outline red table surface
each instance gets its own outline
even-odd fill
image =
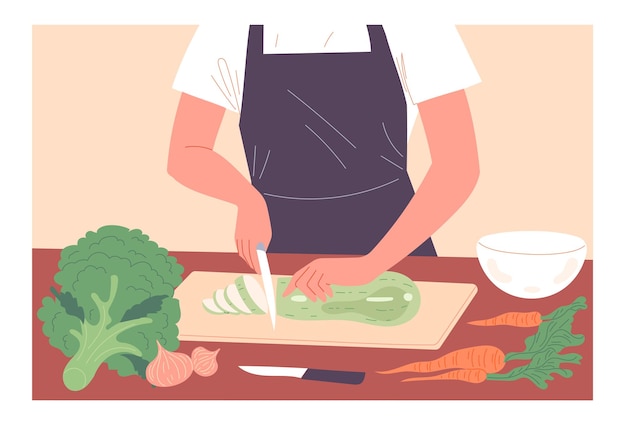
[[[103,364],[92,381],[85,389],[76,392],[68,390],[62,383],[63,369],[69,359],[59,350],[51,346],[42,331],[42,324],[36,314],[45,295],[50,297],[60,253],[60,249],[33,249],[33,265],[32,400],[39,400],[191,400],[484,400],[593,400],[593,260],[586,260],[580,273],[568,288],[554,296],[536,300],[526,300],[509,296],[495,287],[484,274],[476,258],[444,257],[408,257],[392,268],[418,281],[468,282],[476,284],[478,292],[461,318],[439,350],[419,350],[233,343],[182,342],[178,350],[188,354],[199,345],[211,350],[220,349],[218,356],[219,371],[207,378],[194,374],[180,385],[168,388],[156,388],[140,376],[120,377]],[[570,379],[555,374],[544,391],[526,379],[509,382],[487,381],[478,385],[455,381],[399,382],[412,374],[380,375],[377,371],[419,360],[433,359],[458,348],[487,344],[500,347],[505,353],[524,350],[524,339],[536,332],[536,328],[494,327],[469,326],[468,321],[493,316],[508,311],[537,311],[546,314],[563,305],[569,304],[580,295],[586,297],[588,309],[576,313],[572,327],[573,333],[586,336],[583,345],[562,350],[579,354],[583,357],[579,365],[563,365],[574,372]],[[278,377],[260,377],[244,373],[237,366],[252,363],[259,365],[277,365],[366,371],[365,381],[358,385],[346,385]],[[183,277],[194,271],[251,272],[235,253],[170,252],[185,269]],[[269,260],[274,274],[290,275],[317,255],[269,254]],[[507,372],[523,361],[514,361],[507,364],[501,372]]]

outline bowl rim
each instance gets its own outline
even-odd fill
[[[580,237],[572,234],[555,231],[539,230],[512,230],[508,231],[504,231],[487,234],[479,238],[476,245],[482,247],[491,251],[506,254],[525,255],[534,256],[559,255],[573,253],[581,251],[583,249],[587,248],[586,242]],[[582,243],[579,247],[567,250],[554,252],[524,252],[494,248],[481,242],[488,237],[499,236],[510,234],[518,234],[522,233],[534,233],[567,236],[578,240]]]
[[[540,256],[557,255],[572,253],[574,253],[586,248],[586,244],[584,244],[578,248],[571,250],[559,252],[537,252],[533,253],[525,252],[517,252],[498,249],[493,248],[485,245],[479,242],[478,245],[492,251],[500,253],[512,254],[519,255]]]

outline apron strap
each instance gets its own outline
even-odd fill
[[[263,55],[264,31],[263,25],[250,25],[249,30],[248,42],[247,49],[247,58],[254,58],[259,57]]]
[[[390,54],[390,50],[387,41],[385,33],[383,29],[382,25],[367,25],[370,40],[371,52],[377,55],[383,55]]]

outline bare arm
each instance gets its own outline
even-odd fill
[[[424,179],[405,209],[388,232],[368,255],[348,258],[321,258],[315,260],[295,273],[283,296],[289,295],[296,287],[312,300],[320,299],[325,300],[326,295],[332,296],[331,284],[348,285],[358,285],[367,283],[408,255],[443,225],[464,203],[474,188],[479,175],[478,155],[471,115],[464,90],[458,91],[418,104],[430,150],[432,163]]]
[[[238,207],[237,223],[235,237],[238,253],[255,271],[259,271],[256,256],[256,245],[261,241],[267,246],[271,238],[271,229],[267,208],[262,196],[238,170],[224,158],[213,150],[215,142],[225,111],[223,107],[205,101],[183,93],[180,99],[172,131],[167,168],[168,174],[184,186],[208,196],[234,204]]]
[[[172,177],[185,186],[200,193],[240,206],[255,190],[242,174],[225,159],[213,150],[217,134],[225,112],[223,107],[205,101],[183,93],[181,95],[172,130],[167,170]]]
[[[385,269],[392,266],[410,253],[420,244],[434,233],[459,209],[469,196],[474,188],[479,176],[479,164],[474,129],[465,91],[459,91],[423,102],[418,105],[430,151],[432,163],[423,181],[418,188],[406,208],[391,229],[373,250],[370,255],[376,266]]]

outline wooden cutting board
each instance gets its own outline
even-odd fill
[[[193,271],[175,290],[174,297],[180,300],[181,318],[178,323],[180,341],[201,341],[251,343],[363,347],[436,350],[440,348],[477,292],[477,286],[468,283],[430,282],[415,282],[421,296],[421,304],[417,315],[406,323],[395,326],[379,326],[344,320],[294,320],[277,316],[275,330],[272,329],[270,315],[217,315],[209,313],[203,308],[202,300],[213,296],[215,289],[228,287],[241,273]],[[285,276],[275,275],[273,279],[276,290],[276,279]],[[261,275],[251,275],[257,279],[261,284]]]

